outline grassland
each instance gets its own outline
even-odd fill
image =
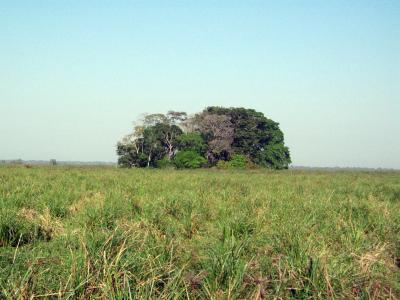
[[[147,299],[151,298],[174,299],[188,298],[193,299],[299,299],[322,298],[347,299],[398,299],[400,293],[400,172],[371,172],[235,171],[202,170],[194,171],[147,170],[126,170],[104,167],[100,168],[58,167],[0,167],[0,298],[70,298]]]

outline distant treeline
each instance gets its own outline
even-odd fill
[[[115,166],[114,162],[92,161],[88,162],[80,161],[57,161],[56,159],[44,160],[30,160],[14,159],[12,160],[0,160],[0,165],[15,165],[36,166],[44,166],[49,165],[54,166],[58,165],[65,166]]]
[[[248,168],[260,166],[275,169],[287,169],[291,161],[289,150],[284,144],[284,136],[277,122],[265,117],[264,114],[253,109],[239,108],[208,107],[200,113],[190,116],[183,112],[170,111],[166,114],[148,114],[134,127],[133,132],[125,136],[117,145],[118,165],[122,167],[159,167],[194,168],[216,166],[220,168]]]

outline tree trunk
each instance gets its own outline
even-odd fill
[[[149,168],[149,166],[151,158],[151,149],[149,152],[147,164],[147,168]]]
[[[171,160],[173,153],[173,146],[171,145],[169,145],[169,148],[168,159]]]

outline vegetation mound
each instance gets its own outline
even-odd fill
[[[267,118],[263,114],[252,109],[238,108],[208,107],[202,112],[190,117],[184,112],[177,112],[171,111],[166,114],[156,114],[146,115],[142,121],[135,127],[133,132],[122,139],[117,145],[118,164],[123,167],[159,167],[194,168],[216,166],[223,168],[244,168],[248,166],[257,166],[275,169],[287,169],[291,161],[288,148],[284,144],[284,136],[277,123]]]

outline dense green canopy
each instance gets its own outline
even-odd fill
[[[169,111],[167,115],[159,114],[147,115],[140,125],[135,127],[134,131],[117,144],[118,164],[124,167],[149,167],[174,166],[180,168],[189,167],[214,166],[220,161],[229,161],[234,156],[242,155],[250,164],[275,169],[286,169],[291,162],[289,150],[284,144],[284,136],[277,122],[267,118],[263,114],[252,109],[240,108],[208,107],[202,112],[188,118],[186,113]]]

